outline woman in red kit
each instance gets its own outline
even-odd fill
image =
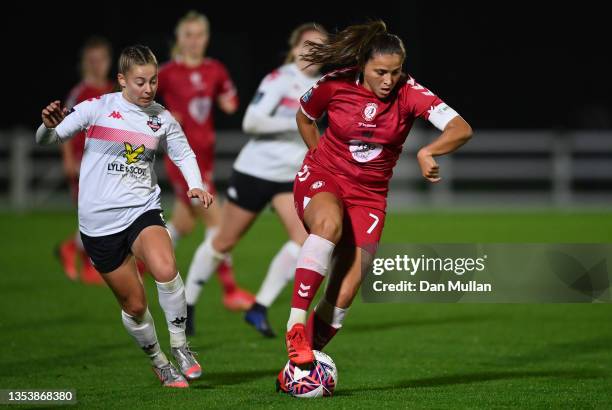
[[[70,92],[66,101],[66,108],[71,109],[76,105],[91,98],[95,98],[113,91],[115,83],[108,78],[112,62],[112,48],[110,43],[102,37],[92,37],[86,41],[82,48],[80,64],[81,80]],[[83,283],[92,284],[104,284],[103,279],[93,266],[83,246],[78,228],[75,233],[60,244],[58,252],[66,276],[72,280],[80,279]],[[80,132],[72,139],[61,147],[64,172],[69,182],[73,199],[76,205],[78,194],[78,185],[80,166],[84,151],[85,137],[85,132]],[[76,260],[77,254],[81,260],[81,271],[78,270]]]
[[[381,20],[365,24],[350,26],[320,44],[309,44],[312,50],[302,57],[313,64],[321,64],[338,68],[325,76],[301,97],[301,108],[297,114],[298,128],[309,150],[294,183],[294,198],[297,211],[309,233],[298,257],[291,308],[286,337],[289,359],[298,365],[314,361],[312,349],[321,350],[342,326],[343,319],[361,285],[362,270],[371,264],[384,226],[388,186],[392,171],[414,121],[418,118],[427,120],[442,132],[439,137],[418,151],[417,159],[424,178],[434,183],[440,180],[439,168],[434,158],[454,151],[469,140],[472,134],[469,124],[432,92],[401,71],[407,53],[400,38],[387,32],[385,24]],[[307,312],[318,289],[329,270],[330,276],[325,293],[307,320]],[[327,113],[329,125],[322,137],[319,133],[315,121]]]
[[[160,67],[158,95],[162,98],[165,105],[180,123],[196,156],[206,188],[211,193],[215,192],[213,178],[215,133],[212,113],[214,104],[225,114],[234,114],[238,108],[238,96],[234,85],[225,66],[219,61],[205,56],[210,36],[210,25],[206,16],[192,10],[179,20],[175,29],[176,43],[172,51],[173,60]],[[220,223],[221,217],[220,207],[215,202],[208,210],[190,203],[183,193],[186,183],[178,168],[167,157],[165,163],[167,173],[176,193],[176,199],[173,207],[171,220],[167,226],[175,246],[181,237],[190,233],[199,219],[206,225],[206,239],[214,237]],[[253,304],[254,296],[248,292],[239,288],[235,281],[229,257],[221,263],[218,269],[219,277],[223,286],[223,303],[229,310],[246,310]],[[186,283],[188,307],[187,333],[194,334],[194,323],[195,306],[202,284],[194,280],[191,266]],[[203,262],[202,249],[205,240],[195,253],[191,265],[196,267]]]

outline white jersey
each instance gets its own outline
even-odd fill
[[[274,182],[287,182],[292,181],[299,170],[307,149],[298,131],[295,116],[300,106],[299,99],[318,79],[304,74],[295,64],[291,63],[282,66],[265,77],[262,81],[255,95],[246,112],[243,122],[243,130],[252,137],[241,151],[234,164],[234,169],[243,173]]]
[[[180,168],[190,188],[202,188],[202,181],[195,157],[179,124],[163,106],[154,102],[150,106],[143,108],[129,102],[119,93],[111,93],[79,103],[54,130],[58,139],[63,141],[80,131],[86,130],[85,150],[80,169],[78,204],[79,228],[86,235],[95,237],[113,234],[124,230],[138,217],[148,210],[161,209],[160,191],[154,171],[153,164],[158,146],[165,137],[169,156]]]

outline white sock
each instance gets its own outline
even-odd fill
[[[272,260],[265,278],[256,297],[256,302],[266,307],[270,306],[278,296],[287,283],[293,278],[300,249],[300,245],[292,241],[287,241],[284,245]]]
[[[336,329],[340,329],[347,313],[349,308],[345,308],[345,309],[337,307],[331,304],[323,297],[319,302],[315,308],[318,317]]]
[[[212,247],[212,238],[210,238],[198,246],[189,268],[186,284],[186,296],[187,304],[191,305],[195,305],[198,299],[203,286],[217,269],[220,263],[226,255],[216,252]]]
[[[220,229],[216,226],[212,226],[214,227],[206,227],[204,238],[205,241],[210,240],[212,240],[218,231]]]
[[[74,239],[76,245],[78,250],[83,251],[84,251],[84,247],[80,233],[79,229],[77,229]]]
[[[291,330],[291,329],[294,325],[299,323],[301,324],[305,324],[307,320],[307,311],[302,309],[295,308],[291,307],[289,319],[287,323],[287,331]]]
[[[156,282],[160,305],[165,315],[170,337],[170,341],[171,347],[179,347],[185,345],[186,341],[185,330],[185,323],[187,316],[185,294],[185,288],[181,277],[178,272],[176,276],[172,281],[164,283]]]
[[[157,337],[153,319],[148,309],[147,310],[141,319],[128,314],[122,310],[122,321],[127,331],[131,335],[138,345],[150,358],[152,364],[159,368],[169,362],[160,348]]]
[[[166,227],[169,233],[174,247],[176,247],[178,242],[181,238],[181,235],[175,225],[171,222],[170,222],[168,223],[167,223]]]
[[[215,236],[219,230],[220,229],[216,226],[212,226],[214,227],[207,227],[205,232],[205,236],[204,240],[207,241],[212,241]],[[231,268],[233,265],[233,261],[230,253],[226,253],[224,256],[223,262],[224,262]]]

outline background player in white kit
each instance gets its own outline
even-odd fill
[[[187,277],[186,290],[188,300],[197,300],[203,283],[207,281],[220,263],[235,246],[267,204],[271,202],[290,237],[272,261],[255,303],[245,315],[245,320],[266,337],[273,337],[274,333],[267,320],[267,309],[274,301],[288,281],[292,279],[300,247],[307,235],[295,211],[293,197],[293,181],[307,150],[298,132],[295,115],[299,107],[299,97],[317,81],[320,66],[306,64],[299,56],[307,51],[304,46],[305,41],[322,42],[326,37],[326,31],[319,24],[307,23],[295,28],[289,39],[290,48],[285,64],[267,75],[261,83],[247,110],[243,123],[243,130],[252,137],[242,150],[235,162],[227,193],[227,200],[223,205],[221,225],[218,232],[203,243],[196,252],[201,255],[200,264],[192,264]]]
[[[199,198],[207,208],[212,201],[212,196],[203,190],[202,180],[194,155],[180,126],[165,108],[154,101],[157,85],[157,60],[148,47],[138,45],[125,48],[120,56],[118,81],[123,91],[87,100],[75,106],[73,110],[62,109],[59,101],[54,101],[42,111],[43,123],[35,135],[39,145],[66,141],[77,132],[86,130],[85,150],[80,169],[78,209],[80,230],[85,248],[93,263],[115,295],[122,309],[122,321],[127,330],[152,361],[154,371],[165,387],[189,387],[185,378],[194,379],[201,375],[201,368],[187,344],[185,333],[186,307],[183,282],[177,270],[171,240],[162,217],[159,188],[153,170],[155,151],[162,139],[166,140],[169,155],[181,170],[190,187],[187,195],[191,198]],[[143,285],[135,264],[134,255],[145,262],[156,281],[160,305],[165,314],[170,336],[171,350],[180,367],[180,374],[160,349],[152,316],[148,309]]]

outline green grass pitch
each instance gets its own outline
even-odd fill
[[[212,280],[205,288],[198,307],[198,335],[191,340],[204,368],[204,376],[184,392],[160,388],[145,358],[122,327],[118,305],[108,289],[71,283],[64,277],[52,251],[54,244],[69,234],[77,222],[75,214],[63,213],[0,214],[3,237],[0,265],[0,389],[76,389],[79,406],[111,408],[289,408],[505,408],[610,408],[612,400],[612,306],[608,304],[505,305],[455,304],[364,304],[358,299],[348,315],[343,329],[326,349],[338,366],[339,383],[335,398],[303,401],[274,393],[274,379],[286,360],[282,336],[273,340],[263,339],[243,322],[242,314],[227,312],[221,305],[218,281]],[[612,242],[612,213],[474,213],[391,213],[386,221],[384,242]],[[273,213],[265,213],[233,253],[239,283],[255,293],[273,255],[286,238]],[[164,351],[169,351],[168,338],[151,277],[146,280],[149,301]],[[190,257],[202,236],[201,229],[182,241],[176,254],[181,272],[186,274]],[[282,335],[288,312],[290,296],[288,287],[269,313],[275,329]]]

